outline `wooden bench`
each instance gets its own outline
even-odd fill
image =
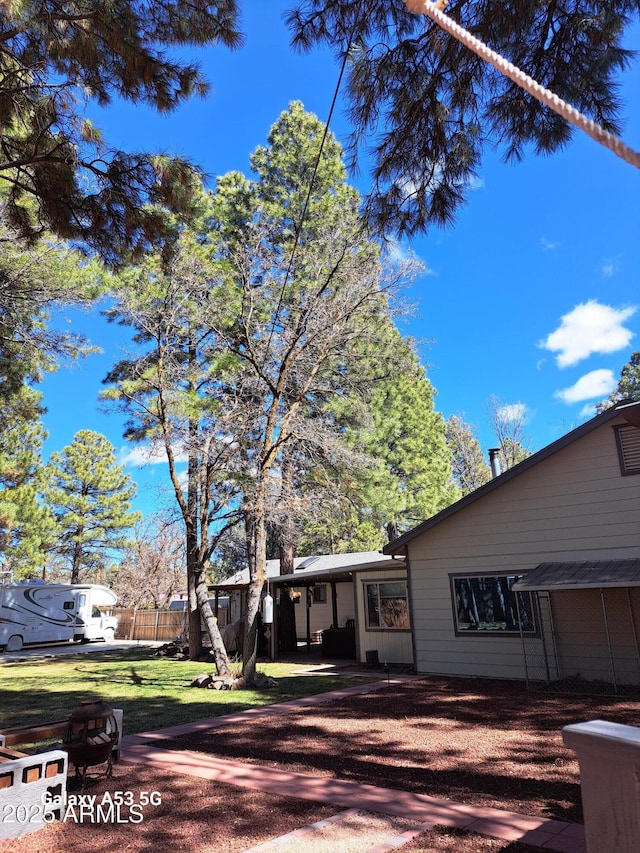
[[[65,719],[42,724],[19,726],[0,729],[0,814],[3,818],[0,828],[0,840],[18,837],[41,829],[60,810],[57,804],[65,800],[69,758],[65,749],[53,749],[32,755],[9,748],[13,746],[58,738],[62,740],[69,721]],[[118,728],[118,739],[112,750],[112,761],[118,762],[121,750],[123,713],[122,709],[112,709]]]
[[[19,726],[0,729],[0,748],[10,747],[16,745],[42,741],[57,738],[62,739],[69,721],[65,719],[42,724]],[[122,709],[112,709],[118,728],[118,740],[112,751],[112,760],[117,763],[120,757],[122,737],[123,713]]]

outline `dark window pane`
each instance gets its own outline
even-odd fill
[[[535,633],[536,629],[530,593],[519,593],[517,601],[512,587],[521,576],[475,576],[459,578],[453,578],[454,599],[457,631],[508,632],[519,632],[522,619],[522,632]]]

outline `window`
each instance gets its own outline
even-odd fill
[[[374,629],[408,630],[410,628],[406,581],[388,581],[377,583],[365,583],[366,619],[367,628]]]
[[[523,576],[519,575],[498,575],[494,576],[451,576],[454,617],[456,634],[464,634],[471,632],[486,634],[507,634],[520,633],[521,621],[523,633],[533,634],[537,632],[531,595],[527,592],[514,592],[511,587]]]
[[[326,589],[326,585],[325,584],[321,585],[313,586],[313,603],[326,603],[327,599]]]
[[[640,474],[640,429],[632,425],[614,426],[616,436],[621,472],[623,475]]]

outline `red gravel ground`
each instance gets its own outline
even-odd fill
[[[283,767],[292,771],[318,774],[572,822],[582,822],[578,764],[574,753],[564,747],[560,730],[567,724],[597,719],[636,725],[640,708],[639,700],[532,694],[522,684],[497,680],[432,677],[407,682],[321,706],[302,708],[282,717],[267,718],[252,726],[228,725],[197,736],[188,735],[153,744],[164,748],[197,750],[222,757]]]
[[[626,724],[637,724],[640,703],[636,700],[529,694],[521,684],[484,680],[432,677],[384,687],[381,691],[293,711],[285,716],[255,719],[248,725],[231,724],[202,734],[155,742],[154,746],[202,751],[223,757],[282,767],[304,773],[319,774],[519,812],[577,822],[582,822],[578,769],[574,754],[563,747],[560,731],[564,725],[598,718]],[[240,853],[268,839],[340,812],[340,808],[243,790],[184,776],[167,779],[164,771],[119,765],[110,781],[101,780],[90,792],[129,790],[139,799],[139,791],[159,791],[162,805],[145,807],[141,824],[57,823],[20,840],[0,843],[1,853],[110,853],[120,850],[141,853],[188,850],[192,853]],[[402,848],[403,853],[495,853],[529,853],[537,848],[490,839],[450,829],[434,828]]]

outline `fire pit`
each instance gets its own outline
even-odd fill
[[[83,786],[85,781],[88,768],[107,763],[105,775],[110,778],[112,771],[112,751],[118,740],[118,727],[113,708],[101,699],[83,701],[71,714],[63,738],[63,745],[76,769],[76,777],[81,779]]]

